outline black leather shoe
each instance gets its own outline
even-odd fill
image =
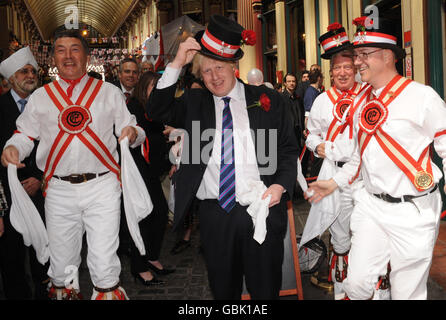
[[[171,254],[178,254],[182,252],[186,249],[190,247],[191,246],[190,241],[191,240],[179,240],[172,249],[171,252]]]
[[[150,269],[154,271],[156,274],[161,275],[166,275],[172,273],[176,271],[175,269],[170,269],[166,268],[160,269],[155,266],[148,261],[148,265]]]
[[[137,273],[132,273],[133,277],[134,275],[135,283],[137,279],[141,284],[148,287],[149,286],[164,285],[165,283],[165,281],[157,279],[154,275],[151,280],[147,280]]]

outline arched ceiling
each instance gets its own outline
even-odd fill
[[[65,13],[66,8],[70,6],[77,6],[79,10],[79,25],[86,24],[90,25],[103,35],[108,37],[113,36],[135,7],[140,0],[24,0],[28,10],[39,30],[43,39],[48,40],[52,37],[55,30],[60,26],[64,25],[66,19],[72,12]]]

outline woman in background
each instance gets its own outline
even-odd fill
[[[160,76],[156,73],[149,71],[142,74],[127,106],[130,112],[136,116],[138,124],[144,129],[147,137],[146,142],[142,148],[131,149],[132,156],[144,180],[153,203],[153,211],[144,219],[139,224],[141,235],[143,239],[146,251],[146,255],[142,257],[133,242],[131,248],[131,271],[134,277],[146,286],[159,285],[164,284],[164,281],[157,278],[156,275],[166,275],[175,271],[174,269],[170,269],[164,268],[159,259],[162,244],[168,219],[168,205],[162,190],[160,176],[166,170],[166,152],[167,148],[165,139],[163,135],[164,125],[160,123],[147,118],[144,107],[152,90],[155,86]]]

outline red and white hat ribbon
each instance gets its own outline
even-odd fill
[[[225,42],[218,39],[214,36],[206,29],[201,39],[201,43],[210,51],[218,55],[226,58],[230,58],[234,57],[236,53],[240,48],[240,46],[232,45],[225,43]]]
[[[345,32],[341,32],[343,33],[338,34],[323,41],[321,44],[324,50],[325,51],[329,50],[333,48],[338,47],[349,41],[349,39],[346,33]]]
[[[397,45],[397,38],[393,36],[387,34],[375,32],[370,32],[364,31],[366,32],[357,32],[355,35],[353,44],[356,45],[372,43],[383,43],[388,44]]]

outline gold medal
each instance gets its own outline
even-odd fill
[[[433,176],[425,171],[418,171],[415,176],[414,181],[415,186],[419,189],[426,190],[432,187],[433,185]]]

